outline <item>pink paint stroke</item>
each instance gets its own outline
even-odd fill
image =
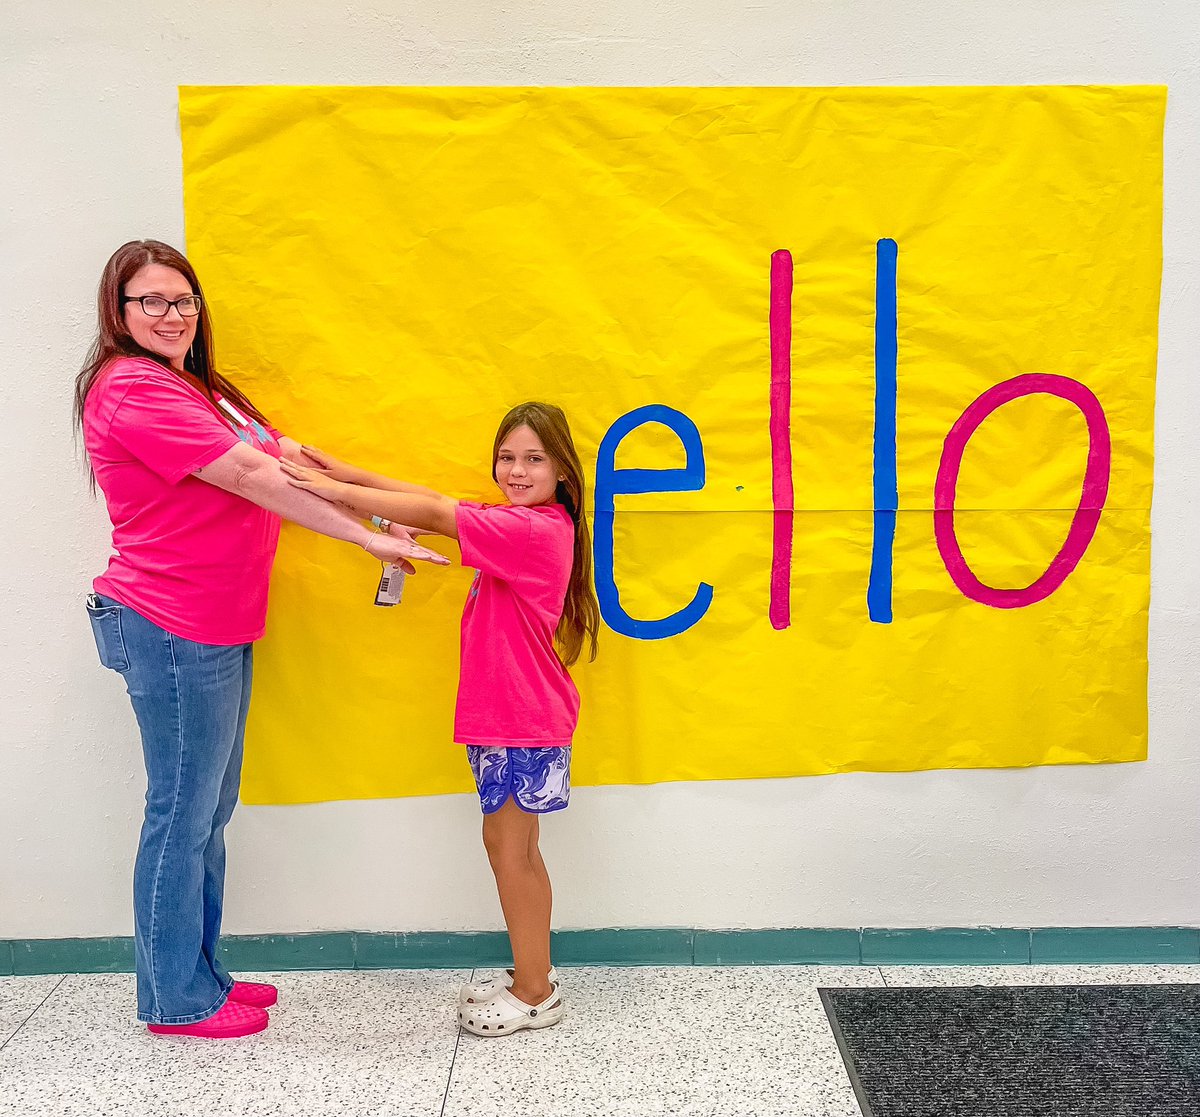
[[[790,626],[790,582],[793,542],[793,492],[790,419],[791,405],[791,359],[793,260],[789,250],[777,250],[771,256],[769,325],[771,350],[770,409],[769,426],[771,446],[773,512],[773,545],[770,590],[769,617],[772,627],[779,631]]]
[[[967,598],[995,608],[1020,608],[1039,602],[1054,593],[1079,564],[1094,535],[1107,497],[1111,463],[1111,437],[1104,411],[1097,397],[1083,383],[1067,377],[1049,374],[1024,374],[993,386],[970,404],[945,438],[934,494],[934,530],[939,553],[955,585]],[[1057,396],[1077,406],[1085,417],[1089,436],[1089,449],[1080,499],[1065,541],[1045,572],[1025,589],[999,589],[985,585],[970,570],[958,542],[954,526],[957,481],[966,445],[983,421],[999,407],[1018,398],[1039,393]]]

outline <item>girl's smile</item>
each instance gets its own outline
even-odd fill
[[[529,426],[520,426],[513,430],[499,448],[494,469],[496,482],[511,504],[525,506],[552,503],[555,497],[558,482],[565,479]]]

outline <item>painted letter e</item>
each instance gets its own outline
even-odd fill
[[[691,602],[676,612],[657,620],[639,620],[632,617],[621,606],[614,573],[614,544],[615,496],[662,492],[688,492],[703,489],[705,482],[705,464],[700,434],[692,420],[682,413],[659,403],[636,409],[619,418],[605,434],[598,451],[595,487],[595,506],[594,559],[596,588],[602,618],[611,629],[623,635],[645,640],[665,639],[680,634],[695,625],[706,613],[713,599],[713,587],[701,581]],[[685,450],[686,464],[682,469],[616,469],[615,464],[617,449],[626,436],[639,427],[651,423],[659,423],[669,428],[679,439]]]

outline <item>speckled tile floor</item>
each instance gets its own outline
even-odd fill
[[[816,990],[821,986],[1185,982],[1200,980],[1198,966],[780,967],[577,968],[563,971],[567,1018],[556,1028],[491,1041],[458,1032],[455,1013],[456,990],[470,971],[364,971],[246,975],[279,983],[282,998],[266,1034],[223,1042],[152,1037],[133,1018],[133,977],[127,974],[0,978],[0,1116],[9,1117],[489,1117],[519,1113],[526,1117],[717,1117],[858,1117],[860,1113]]]

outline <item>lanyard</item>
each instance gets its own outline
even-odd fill
[[[227,414],[231,416],[236,423],[243,427],[249,427],[249,421],[232,405],[223,397],[218,401],[218,406],[222,408]]]

